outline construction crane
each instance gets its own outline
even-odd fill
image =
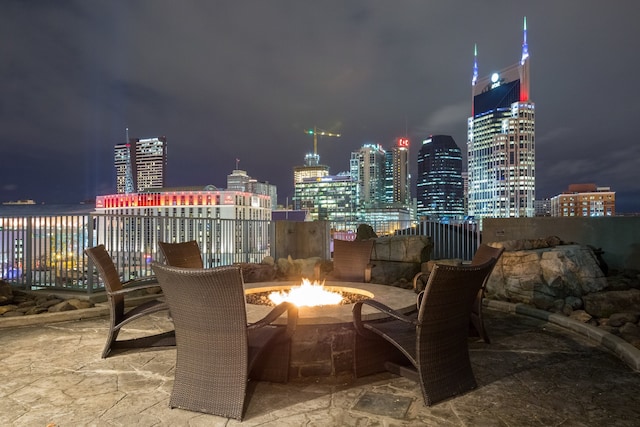
[[[311,129],[305,129],[304,132],[306,134],[313,135],[313,140],[314,148],[313,152],[314,156],[317,156],[317,137],[320,136],[339,137],[342,135],[338,134],[332,133],[319,129],[318,130],[315,126]]]

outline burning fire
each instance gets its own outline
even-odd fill
[[[316,280],[312,284],[309,279],[303,278],[301,286],[293,287],[287,292],[283,291],[279,292],[275,291],[269,295],[269,299],[276,305],[284,301],[292,302],[299,307],[304,306],[314,306],[338,304],[342,301],[342,294],[325,290],[323,284],[319,284]]]

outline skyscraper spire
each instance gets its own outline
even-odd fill
[[[524,17],[523,34],[523,39],[522,52],[521,65],[528,59],[529,55],[528,50],[527,37],[527,33],[526,16]]]
[[[128,194],[135,192],[135,188],[133,178],[131,156],[131,150],[129,136],[129,131],[127,126],[126,131],[126,139],[125,143],[128,150],[126,161],[125,172],[125,193]]]
[[[476,83],[478,78],[478,73],[477,54],[477,44],[474,44],[474,64],[473,71],[472,86],[475,86]]]

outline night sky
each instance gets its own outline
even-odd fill
[[[517,62],[521,55],[523,16],[527,17],[531,73],[531,97],[536,106],[536,199],[557,195],[573,183],[594,183],[615,190],[618,212],[640,212],[640,102],[638,90],[640,27],[637,23],[637,0],[512,0],[420,1],[386,0],[258,1],[80,0],[76,1],[2,0],[0,4],[0,201],[30,198],[47,203],[72,203],[115,192],[114,145],[125,142],[125,128],[135,138],[166,136],[168,143],[167,186],[214,185],[223,188],[236,163],[253,178],[277,185],[280,204],[293,194],[293,167],[303,163],[304,155],[313,150],[313,139],[302,131],[314,126],[343,135],[339,138],[320,138],[317,152],[333,174],[348,170],[350,153],[366,143],[379,143],[389,149],[396,137],[407,135],[411,142],[412,187],[415,192],[416,158],[422,140],[432,134],[450,134],[465,153],[467,120],[471,112],[471,84],[474,44],[478,46],[479,75],[483,77]]]

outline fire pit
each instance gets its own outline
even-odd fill
[[[317,306],[313,307],[305,306],[299,307],[298,326],[292,340],[292,349],[290,365],[290,375],[292,379],[307,377],[337,377],[341,380],[345,377],[353,377],[353,354],[355,334],[352,324],[352,310],[353,302],[346,304]],[[354,294],[356,298],[373,298],[403,313],[408,313],[416,308],[416,295],[413,291],[385,285],[349,282],[326,282],[324,288],[339,292]],[[251,302],[252,295],[289,290],[300,285],[300,282],[288,281],[284,282],[245,283],[245,292]],[[248,321],[254,322],[266,315],[273,308],[267,305],[247,303]],[[363,310],[363,320],[368,321],[384,318],[384,314],[364,305]],[[285,318],[279,318],[278,322],[286,323]]]

